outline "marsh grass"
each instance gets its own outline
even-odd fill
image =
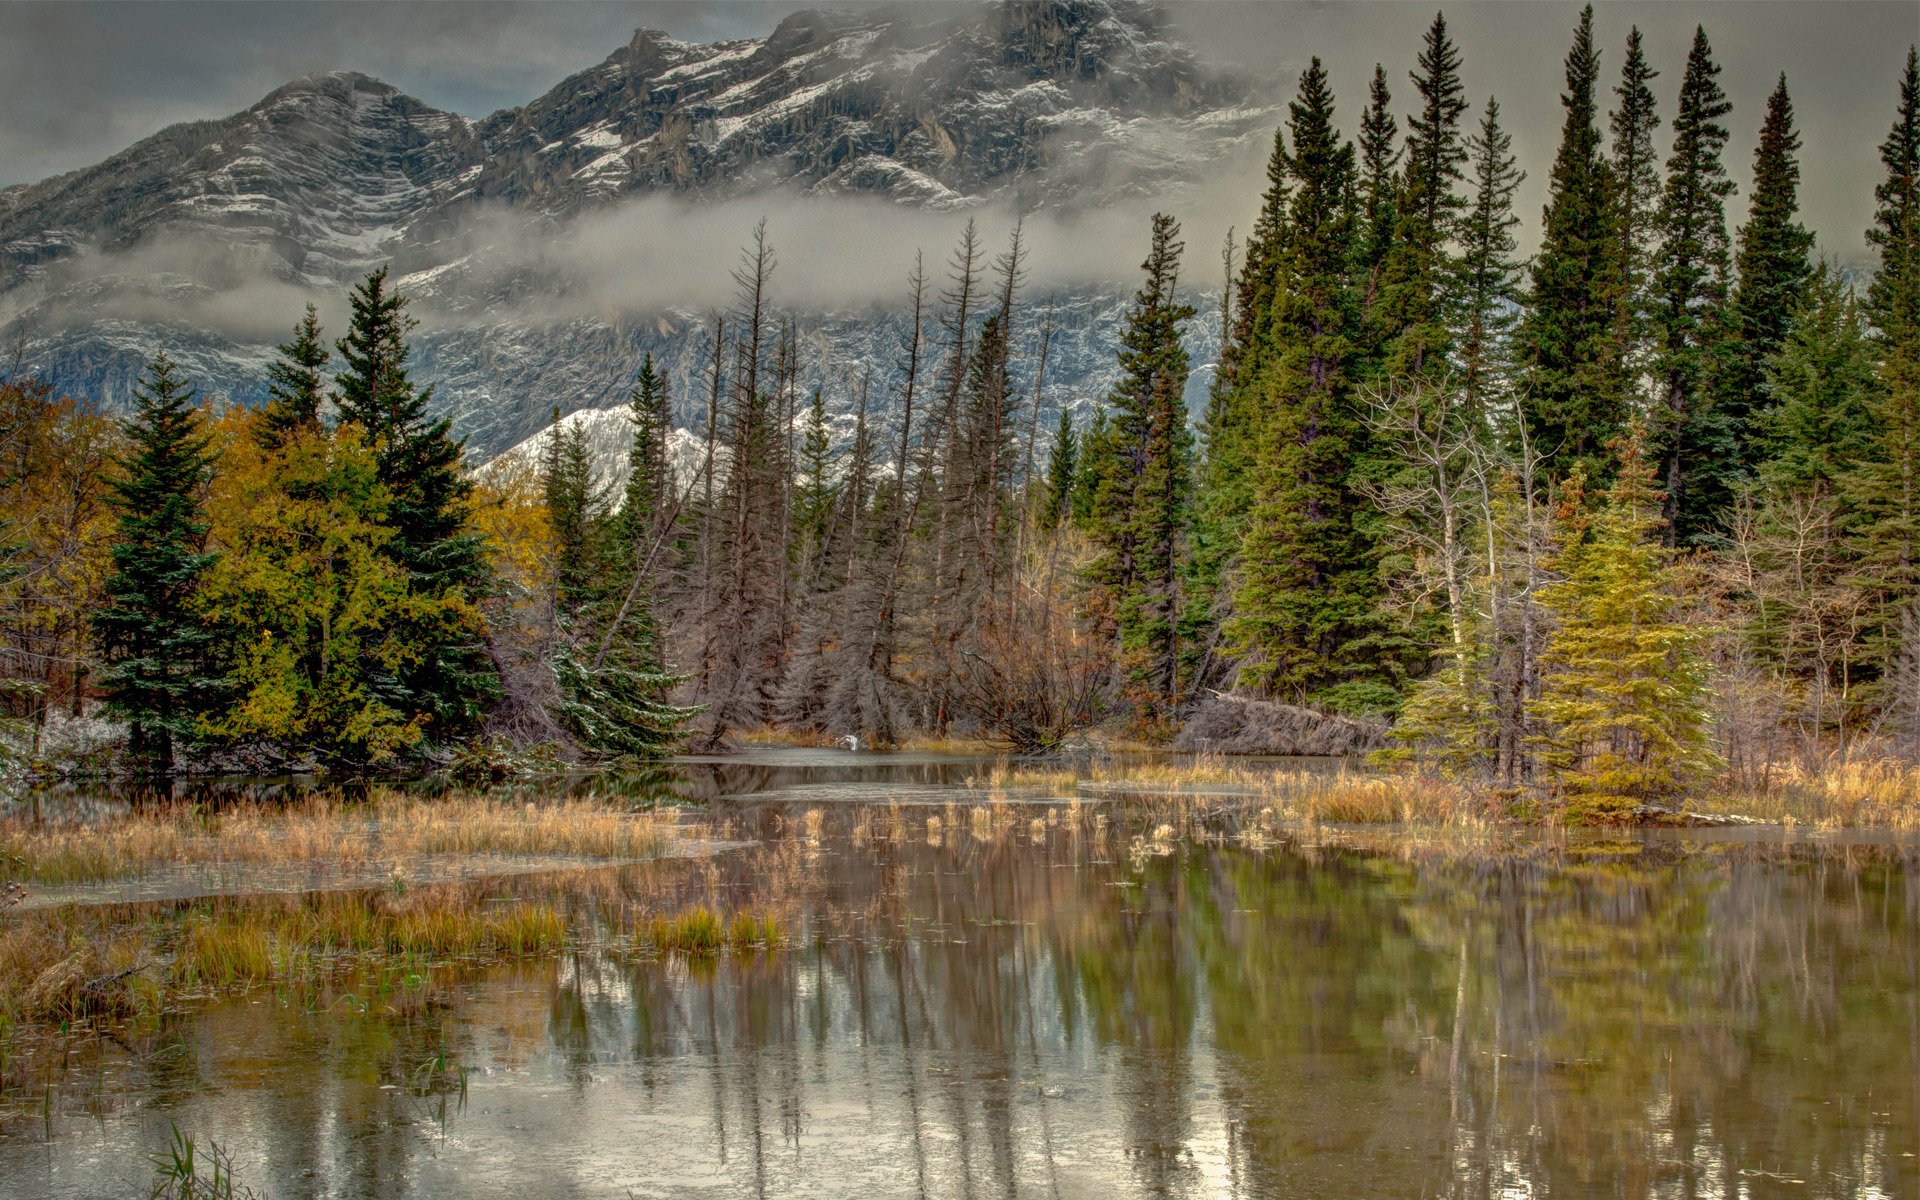
[[[774,949],[784,942],[785,934],[779,921],[771,915],[737,912],[727,922],[707,907],[696,907],[672,916],[656,916],[648,926],[646,940],[656,954],[674,954],[693,959],[714,958],[724,950],[740,956],[758,948]]]
[[[1800,766],[1787,766],[1763,788],[1732,788],[1710,791],[1699,797],[1697,806],[1706,811],[1745,815],[1761,820],[1829,828],[1869,826],[1909,831],[1920,828],[1920,764],[1884,757],[1836,760],[1812,769]]]
[[[286,806],[248,805],[210,815],[188,806],[129,813],[97,824],[0,820],[0,879],[50,885],[95,883],[141,876],[171,864],[335,862],[352,863],[442,854],[518,856],[560,855],[609,860],[647,859],[659,855],[678,824],[671,813],[635,812],[585,799],[533,804],[477,794],[425,800],[382,789],[361,803],[322,794]]]

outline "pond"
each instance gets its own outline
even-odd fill
[[[210,1002],[127,1038],[72,1037],[41,1075],[10,1080],[0,1110],[0,1194],[12,1197],[144,1196],[173,1129],[226,1149],[238,1182],[270,1197],[1050,1196],[1920,1197],[1920,842],[1776,830],[1567,837],[1315,829],[1256,839],[1157,839],[1117,801],[1089,819],[1037,794],[976,810],[981,761],[762,753],[722,764],[686,764],[681,785],[707,798],[724,847],[708,861],[599,868],[596,889],[633,888],[640,873],[679,870],[700,894],[783,913],[786,944],[703,961],[616,954],[586,938],[558,959],[441,970],[418,997],[349,978],[319,999],[258,990]]]

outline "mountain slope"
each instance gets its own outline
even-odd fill
[[[576,265],[543,250],[638,199],[669,197],[696,207],[736,198],[874,196],[912,209],[963,210],[998,201],[1023,210],[1074,210],[1167,193],[1267,134],[1273,114],[1242,103],[1232,82],[1207,75],[1149,6],[1117,0],[1014,0],[955,19],[929,22],[917,10],[797,13],[762,39],[691,45],[650,30],[525,106],[472,121],[434,108],[370,77],[343,72],[296,81],[234,117],[173,127],[94,167],[0,194],[0,333],[58,387],[121,405],[144,360],[164,344],[204,390],[250,403],[261,395],[263,363],[308,298],[334,298],[373,265],[390,262],[421,317],[420,370],[477,454],[493,455],[539,430],[550,410],[618,404],[642,352],[671,363],[686,405],[706,335],[671,278],[644,281],[645,301],[571,303]],[[897,320],[795,313],[825,362],[873,361],[883,397],[897,356],[872,350]],[[1061,355],[1053,372],[1064,396],[1100,390],[1107,340],[1125,293],[1091,289],[1065,298],[1097,329],[1100,356]]]

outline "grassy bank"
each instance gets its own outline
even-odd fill
[[[78,884],[133,878],[173,864],[347,862],[400,860],[435,854],[527,856],[560,855],[612,860],[656,857],[676,828],[673,816],[629,811],[580,799],[535,805],[471,794],[421,801],[389,789],[353,803],[325,794],[283,805],[247,805],[212,814],[184,806],[133,812],[103,821],[31,821],[20,815],[0,822],[0,880],[42,885]]]
[[[1249,809],[1285,822],[1436,825],[1473,825],[1502,822],[1569,823],[1551,795],[1407,770],[1378,770],[1359,765],[1291,769],[1204,755],[1193,759],[1099,765],[1089,773],[1046,768],[1004,767],[981,783],[989,794],[1010,789],[1043,789],[1075,794],[1159,801],[1208,800]],[[1887,758],[1836,761],[1816,769],[1782,769],[1761,786],[1707,785],[1663,805],[1677,813],[1745,817],[1759,821],[1833,828],[1874,827],[1906,831],[1920,829],[1920,765]]]

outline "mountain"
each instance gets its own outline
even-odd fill
[[[1268,136],[1275,117],[1176,43],[1155,8],[1122,0],[1013,0],[956,18],[929,20],[919,10],[799,13],[764,38],[693,45],[650,30],[527,105],[474,120],[438,110],[364,74],[335,73],[294,81],[233,117],[172,127],[91,168],[0,192],[0,337],[60,389],[123,405],[145,359],[164,345],[205,391],[250,403],[262,396],[264,363],[308,299],[336,297],[374,265],[389,263],[420,318],[418,370],[478,457],[493,456],[539,431],[552,411],[620,405],[642,352],[664,364],[682,421],[697,420],[709,322],[663,278],[637,281],[644,298],[607,301],[579,278],[583,265],[619,270],[619,252],[579,238],[640,201],[668,199],[689,212],[728,201],[857,198],[915,211],[973,211],[997,204],[1027,212],[1075,213],[1129,199],[1164,197]],[[879,396],[887,396],[906,324],[897,312],[860,306],[791,314],[842,419],[858,374],[872,364]],[[1126,290],[1086,286],[1059,296],[1063,332],[1049,365],[1049,396],[1086,402],[1112,374],[1111,349]],[[1195,323],[1195,361],[1213,357],[1205,318]]]

